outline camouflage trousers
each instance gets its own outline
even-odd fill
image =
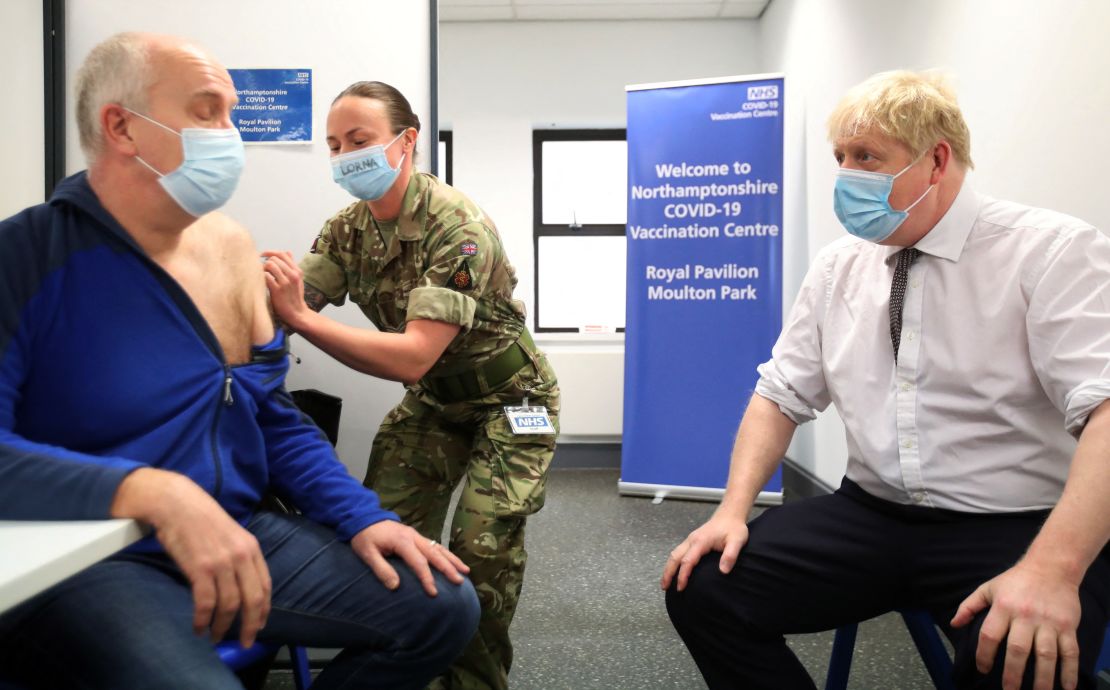
[[[451,523],[449,548],[470,567],[470,578],[479,596],[482,612],[476,636],[444,676],[432,682],[430,688],[477,690],[507,688],[513,650],[508,633],[521,590],[527,555],[524,545],[525,518],[542,508],[545,496],[546,476],[555,447],[554,435],[514,435],[503,410],[505,405],[518,406],[526,396],[530,405],[544,405],[558,428],[559,393],[556,378],[542,353],[537,353],[512,379],[482,399],[442,404],[418,386],[411,387],[401,402],[387,415],[375,438],[364,483],[379,494],[383,507],[396,512],[404,523],[413,526],[428,538],[439,539],[454,488],[460,481],[465,483]]]

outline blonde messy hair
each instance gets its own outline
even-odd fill
[[[944,76],[937,71],[913,72],[904,70],[878,73],[851,89],[838,104],[828,120],[828,131],[831,142],[874,130],[905,144],[916,158],[941,140],[948,142],[957,161],[970,169],[973,165],[970,154],[970,134],[956,100],[955,93]]]

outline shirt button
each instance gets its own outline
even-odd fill
[[[903,448],[907,448],[908,449],[913,447],[913,441],[910,439],[905,439],[902,443]]]
[[[912,287],[915,288],[919,288],[921,285],[921,281],[917,279],[916,279],[911,282]]]
[[[912,389],[912,385],[907,382],[905,382],[901,384],[901,390],[904,391],[909,391]]]
[[[911,331],[907,331],[906,334],[906,339],[912,341],[914,338],[914,333]]]
[[[924,492],[913,492],[911,496],[914,502],[919,504],[924,502],[926,498]]]

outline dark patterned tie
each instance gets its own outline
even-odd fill
[[[897,362],[902,326],[903,310],[908,274],[910,268],[920,253],[917,248],[904,248],[898,255],[896,268],[891,286],[889,308],[890,332],[894,355],[894,361]]]

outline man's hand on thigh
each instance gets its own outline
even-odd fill
[[[985,675],[992,669],[1001,645],[1005,642],[1005,664],[1002,676],[1004,690],[1020,688],[1028,661],[1035,664],[1035,690],[1052,689],[1058,660],[1060,665],[1061,685],[1067,689],[1074,689],[1078,683],[1079,651],[1077,632],[1081,611],[1078,586],[1056,575],[1020,562],[1018,564],[982,585],[961,603],[952,623],[953,627],[962,627],[971,622],[978,613],[990,607],[979,634],[976,653],[976,668]]]
[[[677,574],[677,587],[680,592],[685,589],[692,570],[704,555],[713,550],[722,552],[720,563],[720,571],[726,574],[731,571],[736,562],[742,547],[748,542],[748,528],[745,519],[718,513],[703,525],[695,530],[678,546],[672,551],[666,563],[661,581],[661,588],[666,591]]]
[[[135,470],[119,487],[110,513],[115,517],[130,517],[150,524],[156,529],[156,536],[190,582],[194,601],[194,630],[199,635],[209,630],[213,641],[221,640],[236,617],[240,613],[240,641],[246,648],[252,645],[259,630],[264,626],[270,610],[271,578],[256,538],[231,518],[208,493],[183,475],[151,468]]]

